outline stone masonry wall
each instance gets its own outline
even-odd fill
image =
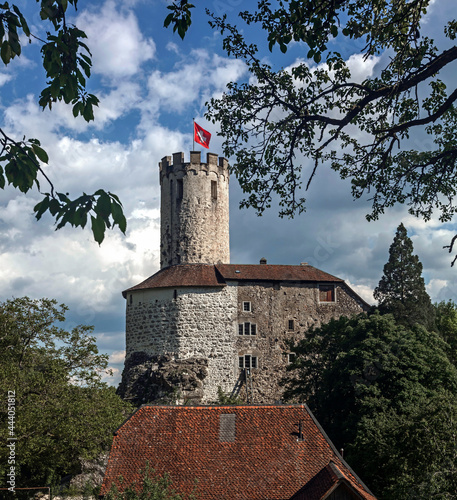
[[[230,262],[229,237],[229,178],[227,161],[211,153],[207,153],[207,163],[201,163],[200,152],[191,152],[189,164],[184,162],[184,153],[174,153],[172,162],[170,157],[164,157],[160,163],[161,203],[161,268],[176,264],[191,263],[204,263],[213,264]]]
[[[312,325],[317,327],[333,318],[362,312],[366,307],[350,289],[343,284],[336,284],[336,302],[320,303],[318,286],[314,284],[280,284],[267,283],[260,285],[253,283],[240,283],[238,291],[238,323],[250,322],[256,324],[257,335],[253,336],[237,335],[236,340],[237,356],[251,355],[258,357],[258,368],[251,370],[253,395],[252,402],[257,403],[272,403],[280,400],[283,391],[278,382],[286,373],[289,352],[288,341],[301,339]],[[246,386],[242,385],[239,396],[246,399]],[[244,311],[243,302],[250,302],[252,311]],[[289,330],[289,320],[293,320],[293,328]]]
[[[219,386],[226,392],[231,392],[236,374],[236,364],[235,341],[237,306],[237,287],[225,287],[193,288],[161,289],[132,292],[132,304],[127,303],[126,326],[126,360],[134,353],[143,352],[149,355],[171,355],[175,359],[204,358],[208,360],[208,375],[203,382],[203,395],[201,402],[215,401],[217,397],[217,390]]]

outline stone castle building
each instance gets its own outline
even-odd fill
[[[205,163],[201,163],[201,152],[190,152],[190,162],[185,162],[183,153],[163,158],[160,164],[161,204],[161,269],[143,282],[123,292],[126,302],[126,360],[121,383],[118,390],[121,395],[137,404],[168,401],[175,402],[209,403],[217,400],[219,387],[227,395],[236,395],[254,404],[280,402],[282,392],[279,382],[294,355],[290,350],[289,341],[301,339],[309,327],[319,325],[342,315],[350,315],[364,311],[369,307],[343,280],[306,264],[293,265],[269,265],[264,258],[256,265],[231,264],[229,248],[229,177],[227,160],[209,152]]]

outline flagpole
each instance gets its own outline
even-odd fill
[[[192,131],[193,137],[193,152],[195,149],[195,118],[193,118],[193,133]]]

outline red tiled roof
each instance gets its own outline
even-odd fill
[[[288,500],[332,461],[348,481],[365,500],[376,500],[336,451],[305,405],[278,405],[274,406],[211,406],[205,407],[167,406],[143,406],[124,423],[115,434],[100,495],[106,494],[114,481],[120,489],[141,479],[140,471],[148,463],[159,474],[168,473],[176,490],[183,493],[190,493],[198,479],[196,494],[200,500]],[[220,416],[234,413],[235,427],[230,429],[232,419]],[[303,440],[297,439],[300,421]],[[319,496],[307,496],[306,500],[319,500]],[[221,421],[226,425],[228,420],[229,428],[220,429]],[[116,479],[123,477],[122,486]]]
[[[366,498],[366,491],[351,481],[351,479],[345,476],[334,462],[332,461],[316,475],[298,492],[289,500],[296,500],[323,499],[327,497],[328,493],[335,490],[339,487],[343,488],[351,494],[351,498],[358,499]],[[348,496],[344,496],[346,499]]]
[[[219,286],[217,287],[225,286],[225,282],[218,272],[214,265],[202,264],[182,264],[168,267],[160,270],[156,273],[139,284],[124,291],[124,298],[129,291],[146,289],[172,287],[189,286],[203,286],[208,287]]]
[[[212,265],[208,264],[181,264],[162,269],[141,283],[123,291],[124,298],[129,291],[145,289],[186,286],[224,286],[226,280],[249,281],[274,281],[343,282],[343,280],[308,265],[293,266],[289,265],[247,265],[225,264]]]
[[[222,275],[226,280],[271,281],[300,281],[323,282],[342,282],[343,280],[322,271],[309,265],[270,265],[266,264],[248,265],[226,264],[218,264],[217,268]]]

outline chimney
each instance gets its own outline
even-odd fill
[[[260,264],[262,265],[266,265],[267,263],[267,259],[263,257],[263,258],[260,259]]]

